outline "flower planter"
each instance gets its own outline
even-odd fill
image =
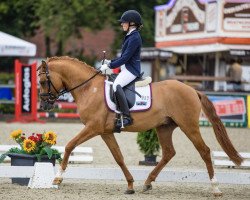
[[[154,155],[144,155],[145,160],[143,161],[139,161],[139,165],[154,166],[158,164],[158,162],[156,162],[156,157],[158,156]]]
[[[158,164],[158,162],[156,162],[156,156],[159,152],[160,146],[157,135],[156,129],[150,129],[150,130],[139,132],[137,136],[137,143],[139,146],[140,151],[144,154],[144,161],[139,161],[139,165],[154,166]]]
[[[11,166],[34,166],[35,162],[38,162],[37,158],[35,155],[22,154],[12,153],[8,153],[8,155],[11,159]],[[28,185],[29,181],[29,178],[12,178],[12,183],[14,184],[24,185]],[[50,160],[47,155],[43,155],[45,156],[42,156],[40,161],[39,162],[49,162],[53,164],[53,166],[55,166],[55,162],[56,158],[54,155]]]

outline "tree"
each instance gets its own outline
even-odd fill
[[[41,0],[37,7],[37,15],[40,19],[39,22],[41,26],[45,32],[46,36],[47,45],[49,45],[51,39],[54,35],[56,41],[58,44],[58,48],[57,55],[63,55],[63,47],[66,40],[72,35],[80,37],[79,28],[82,27],[87,28],[93,30],[102,29],[109,21],[111,14],[112,9],[107,1],[103,0],[75,0],[59,1]]]
[[[38,17],[35,16],[35,11],[34,0],[1,0],[0,5],[0,30],[20,37],[33,35],[35,31],[38,27],[37,23]]]
[[[118,4],[116,0],[111,0],[113,6],[114,14],[115,19],[120,19],[121,16],[123,12],[127,10],[132,9],[136,10],[141,13],[143,21],[143,27],[141,33],[141,34],[143,41],[143,46],[146,47],[150,47],[154,46],[154,37],[155,15],[154,6],[166,4],[169,0],[157,0],[153,1],[137,0],[120,0]],[[121,34],[119,30],[119,25],[117,22],[117,20],[113,20],[113,25],[119,36],[121,36]],[[121,42],[121,37],[120,37],[115,41],[114,48],[115,49],[120,48]]]
[[[0,5],[0,30],[20,37],[33,35],[37,29],[41,28],[45,33],[45,41],[47,48],[47,56],[51,56],[50,50],[50,46],[51,41],[56,41],[57,45],[57,55],[62,55],[65,41],[71,36],[80,37],[79,30],[81,28],[86,28],[92,30],[99,30],[106,26],[111,25],[117,32],[117,38],[114,44],[114,49],[120,48],[121,43],[122,33],[119,29],[120,26],[117,21],[123,12],[129,9],[134,9],[139,11],[142,15],[144,23],[144,29],[141,31],[144,47],[154,46],[154,6],[164,4],[166,4],[167,0],[157,0],[153,1],[137,0],[121,0],[117,1],[113,0],[67,0],[63,1],[55,0],[54,1],[48,0],[1,0]]]
[[[35,34],[35,30],[38,28],[37,23],[36,23],[38,19],[35,15],[34,0],[1,0],[0,3],[0,31],[2,31],[22,38],[31,36]],[[6,57],[3,59],[1,59],[1,67],[0,65],[1,71],[11,72],[13,69],[13,64],[15,57]]]

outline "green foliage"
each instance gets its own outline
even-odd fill
[[[14,148],[9,149],[8,153],[17,153],[20,154],[18,153],[22,154],[26,152],[24,151],[23,150],[16,147],[12,147]]]
[[[142,132],[139,132],[137,136],[137,143],[141,152],[148,156],[155,155],[159,152],[160,146],[158,140],[157,134],[156,133],[156,129],[150,129],[150,130]]]
[[[20,37],[22,36],[33,35],[35,30],[38,28],[37,23],[38,19],[35,14],[36,8],[35,6],[38,1],[30,0],[1,0],[0,5],[0,30]]]
[[[9,82],[13,82],[14,84],[14,73],[0,73],[0,84],[8,84]]]
[[[140,12],[143,18],[144,26],[141,32],[144,47],[154,46],[154,31],[155,17],[154,6],[165,4],[170,0],[157,0],[153,1],[137,0],[87,0],[67,0],[63,1],[55,0],[54,1],[48,0],[1,0],[0,5],[0,30],[20,37],[34,35],[36,30],[41,29],[45,32],[45,36],[47,56],[51,56],[50,45],[51,41],[57,41],[57,55],[64,54],[64,42],[71,36],[76,37],[80,37],[79,30],[83,28],[91,30],[100,30],[106,26],[112,25],[112,27],[116,30],[117,34],[116,40],[113,46],[115,50],[121,46],[122,38],[122,33],[120,25],[117,21],[119,19],[123,12],[129,9],[134,9]]]
[[[101,29],[106,25],[111,15],[111,8],[106,0],[84,0],[86,1],[78,0],[56,1],[45,0],[41,0],[37,6],[37,10],[36,14],[39,18],[39,22],[40,26],[45,30],[46,37],[55,38],[58,43],[58,50],[57,54],[63,54],[63,47],[66,40],[71,36],[80,37],[79,28],[88,28],[91,30],[97,30]]]
[[[0,104],[0,114],[14,114],[15,110],[15,105],[13,104]]]
[[[53,152],[51,148],[47,146],[45,147],[44,148],[44,149],[49,158],[51,158],[53,154]]]
[[[0,163],[2,163],[7,156],[7,154],[5,153],[1,155],[0,156]]]

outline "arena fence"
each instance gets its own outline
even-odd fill
[[[241,166],[237,166],[232,162],[224,151],[213,151],[212,154],[213,162],[214,166],[219,167],[236,168],[244,169],[245,168],[250,168],[250,153],[242,152],[238,153],[243,157],[244,160]]]
[[[61,109],[74,110],[74,112],[67,112],[69,113],[63,112],[38,112],[37,114],[39,119],[40,118],[79,118],[79,114],[77,112],[77,107],[75,103],[59,102],[57,102],[56,105],[57,108]]]
[[[77,167],[73,167],[69,166],[63,176],[66,179],[77,179],[100,180],[114,180],[118,181],[122,180],[125,181],[125,178],[120,168],[102,167],[87,167],[83,166]],[[191,182],[196,183],[211,183],[208,176],[207,171],[175,169],[164,169],[159,175],[156,180],[158,182],[178,182],[187,183]],[[0,177],[9,178],[31,178],[34,172],[34,167],[20,166],[0,166]],[[219,182],[223,184],[250,184],[250,173],[238,172],[230,172],[216,172],[215,174]],[[152,170],[152,167],[143,168],[139,167],[129,167],[129,169],[134,178],[135,181],[144,181]],[[57,171],[58,167],[55,167],[54,170]]]

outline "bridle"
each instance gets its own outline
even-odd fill
[[[95,74],[85,81],[78,85],[70,89],[68,89],[66,88],[61,91],[58,91],[51,80],[50,77],[48,66],[46,62],[44,61],[41,62],[46,66],[46,68],[45,72],[41,72],[37,75],[40,76],[41,74],[45,74],[46,78],[46,82],[48,86],[48,92],[46,93],[40,93],[40,95],[39,95],[41,99],[42,100],[46,103],[53,104],[58,98],[66,93],[70,92],[84,85],[94,78],[96,76],[102,72],[98,70]],[[56,91],[56,95],[52,93],[51,88],[52,88]]]

